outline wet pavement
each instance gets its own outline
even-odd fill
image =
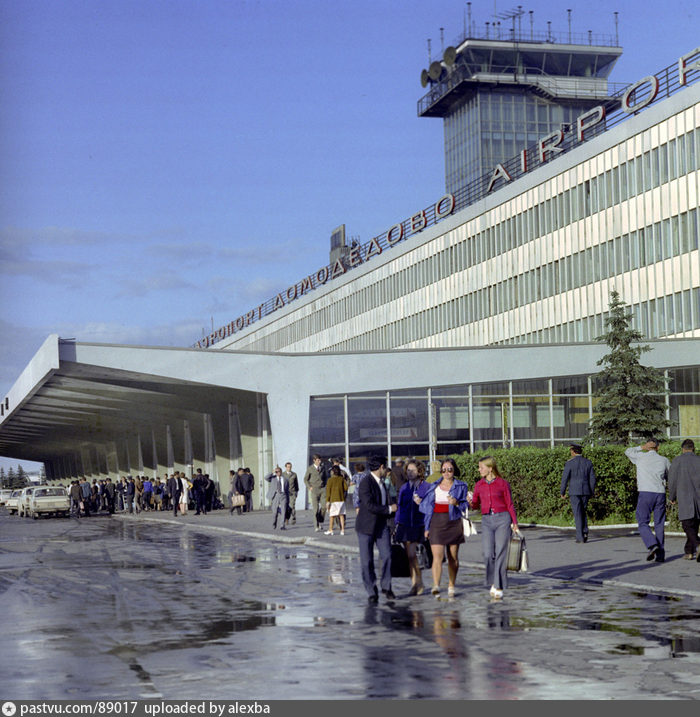
[[[700,691],[700,564],[680,559],[684,538],[668,536],[666,564],[646,563],[643,543],[632,527],[594,532],[586,545],[575,544],[571,531],[525,528],[532,571],[513,575],[503,601],[493,602],[484,588],[478,536],[462,547],[456,598],[407,597],[408,579],[394,580],[395,600],[368,607],[360,577],[352,517],[345,536],[314,533],[309,512],[300,510],[298,524],[273,535],[269,511],[233,517],[223,510],[203,516],[156,513],[31,521],[0,512],[0,590],[3,612],[3,648],[0,658],[3,693],[7,699],[133,698],[188,699],[698,699]]]

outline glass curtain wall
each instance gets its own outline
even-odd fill
[[[392,462],[402,458],[412,457],[428,462],[454,454],[494,447],[512,447],[517,445],[552,446],[578,442],[585,436],[595,403],[592,393],[595,384],[590,376],[571,376],[546,379],[479,384],[469,384],[336,396],[320,396],[311,398],[309,456],[318,453],[325,458],[337,456],[352,470],[357,462],[365,463],[370,455],[377,453],[387,456]],[[700,438],[700,367],[665,370],[669,392],[666,398],[668,418],[675,424],[668,432],[668,438]]]

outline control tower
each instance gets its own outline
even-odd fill
[[[532,11],[528,30],[522,28],[524,12],[519,5],[517,10],[502,14],[492,23],[487,22],[482,32],[465,22],[465,32],[454,44],[447,47],[439,59],[430,59],[429,67],[421,72],[421,84],[430,91],[418,101],[418,115],[422,117],[442,117],[444,121],[446,192],[453,193],[493,170],[496,165],[518,155],[520,151],[555,131],[568,129],[578,115],[608,99],[619,89],[608,82],[609,73],[622,53],[617,36],[574,35],[571,31],[571,14],[569,10],[569,31],[556,34],[549,27],[546,33],[534,32]]]

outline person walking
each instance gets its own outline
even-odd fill
[[[441,462],[441,479],[429,485],[424,497],[413,496],[424,516],[424,536],[429,539],[433,556],[432,569],[433,585],[431,591],[434,595],[439,595],[443,558],[446,553],[448,568],[448,597],[454,597],[456,580],[459,566],[458,553],[460,544],[465,542],[463,531],[462,517],[468,505],[468,487],[466,482],[459,480],[461,474],[455,460],[449,457]]]
[[[424,542],[424,518],[413,496],[423,499],[430,486],[425,481],[425,465],[420,461],[409,460],[405,466],[405,473],[407,480],[400,488],[398,496],[397,509],[395,517],[395,530],[394,539],[398,542],[403,543],[407,554],[411,581],[410,596],[419,595],[425,591],[417,556],[417,544]]]
[[[182,482],[179,473],[177,471],[170,476],[168,483],[168,487],[173,509],[173,515],[176,517],[180,508],[180,501],[183,489]]]
[[[116,492],[115,485],[112,483],[111,478],[107,478],[105,482],[105,492],[106,506],[108,511],[110,515],[115,513],[115,506]]]
[[[566,491],[568,485],[569,498],[574,518],[577,543],[587,543],[588,537],[587,504],[594,491],[596,478],[591,461],[582,456],[582,447],[577,444],[570,444],[570,456],[565,465],[562,477],[560,490],[562,499],[566,497]]]
[[[281,468],[278,465],[273,472],[264,479],[270,483],[267,496],[270,501],[273,521],[272,525],[273,529],[286,530],[285,525],[285,519],[289,498],[289,485],[287,480],[284,476]]]
[[[201,468],[197,468],[195,475],[192,482],[193,486],[192,490],[195,503],[195,515],[206,514],[205,497],[205,479]]]
[[[289,505],[285,519],[285,525],[289,524],[290,518],[292,524],[296,524],[296,502],[299,490],[298,476],[292,469],[292,462],[286,462],[283,474],[287,481],[289,486]]]
[[[80,518],[80,504],[83,498],[79,482],[76,480],[72,480],[69,492],[71,517]]]
[[[132,476],[128,476],[126,480],[126,487],[125,491],[126,501],[128,508],[128,513],[133,513],[136,493],[136,489],[134,480]]]
[[[85,517],[89,517],[90,513],[90,510],[92,494],[91,487],[88,481],[84,477],[80,479],[80,485],[82,497],[83,509]]]
[[[314,454],[312,460],[312,464],[308,466],[303,481],[307,488],[310,497],[312,510],[314,516],[315,532],[321,532],[325,514],[326,492],[326,482],[327,478],[324,470],[322,466],[322,459],[320,455]]]
[[[700,563],[700,553],[698,549],[700,542],[698,531],[700,524],[700,456],[695,454],[695,443],[690,439],[685,439],[681,445],[681,454],[675,457],[670,465],[668,479],[669,500],[671,504],[678,504],[678,517],[687,539],[684,548],[684,559],[688,560],[697,559]]]
[[[507,557],[511,531],[519,531],[509,483],[500,475],[495,460],[490,455],[479,460],[478,469],[481,477],[468,497],[471,509],[481,509],[482,519],[482,548],[485,565],[485,585],[489,587],[490,596],[500,600],[507,585]]]
[[[359,462],[354,464],[354,472],[351,478],[351,484],[353,487],[352,500],[356,515],[359,510],[359,484],[366,473],[365,463]]]
[[[330,519],[329,530],[324,533],[327,535],[334,535],[334,526],[335,518],[338,518],[341,535],[345,535],[345,527],[346,509],[345,500],[347,496],[348,486],[348,479],[338,463],[331,468],[331,474],[326,486],[326,498],[327,502],[326,506]]]
[[[255,479],[249,467],[245,467],[242,478],[242,483],[244,490],[245,501],[244,512],[249,513],[253,511],[253,501],[252,496],[255,486]]]
[[[368,461],[369,472],[362,479],[359,485],[360,501],[355,526],[359,548],[362,580],[368,596],[369,605],[378,604],[378,591],[376,585],[377,576],[375,571],[374,552],[375,544],[378,550],[381,563],[380,586],[385,597],[390,600],[395,598],[391,584],[391,538],[387,520],[396,510],[396,503],[390,504],[383,479],[387,471],[385,457],[373,456]]]
[[[204,474],[204,496],[205,514],[211,512],[214,508],[215,500],[217,492],[217,485],[211,478],[209,474]]]
[[[186,515],[188,511],[192,490],[192,484],[182,471],[180,474],[181,487],[182,485],[180,496],[179,505],[179,509],[182,515]]]
[[[142,504],[142,509],[145,511],[149,511],[152,509],[153,487],[152,481],[148,478],[144,477],[142,484],[142,494],[141,498]]]
[[[239,467],[235,473],[232,469],[230,472],[231,488],[229,494],[229,498],[231,501],[230,514],[233,514],[234,509],[240,516],[243,512],[243,506],[238,505],[234,508],[232,501],[233,496],[243,495],[245,500],[245,494],[243,477],[244,473],[242,468]]]
[[[664,526],[666,514],[666,485],[670,463],[668,459],[659,455],[657,451],[660,442],[652,437],[644,445],[627,448],[624,453],[630,461],[635,464],[638,495],[636,510],[636,516],[640,535],[648,551],[646,561],[665,562]],[[654,531],[650,529],[650,520],[653,513]]]

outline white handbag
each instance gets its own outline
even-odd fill
[[[462,519],[464,538],[469,537],[477,534],[477,530],[476,528],[468,516],[468,509],[466,509],[462,515]]]

